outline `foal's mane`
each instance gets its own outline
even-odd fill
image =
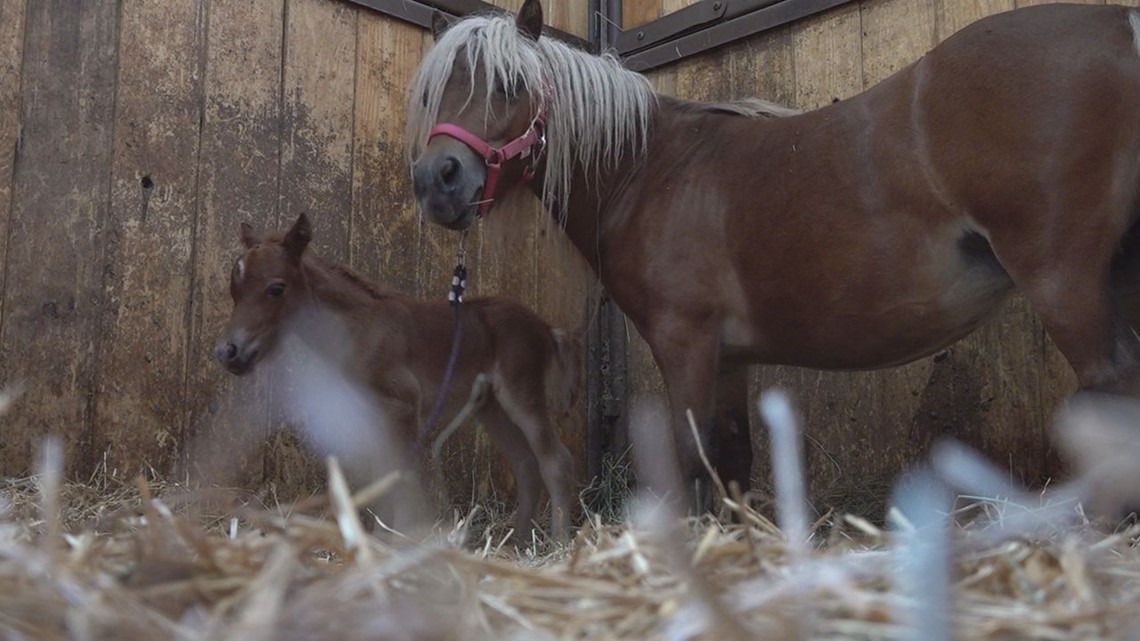
[[[365,278],[348,266],[331,261],[319,256],[308,254],[303,258],[303,264],[316,271],[333,279],[339,284],[345,285],[354,293],[371,300],[380,300],[399,295],[397,291]]]

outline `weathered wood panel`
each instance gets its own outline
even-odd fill
[[[404,142],[404,124],[406,108],[406,90],[430,35],[418,27],[366,12],[360,15],[358,29],[352,207],[349,258],[351,264],[363,273],[375,276],[394,288],[408,292],[417,292],[420,221],[415,205],[407,195],[412,192]]]
[[[248,222],[261,230],[276,229],[280,160],[282,49],[284,6],[282,0],[236,0],[209,4],[205,78],[205,96],[199,167],[199,213],[195,230],[193,305],[189,383],[195,410],[190,427],[192,462],[206,481],[257,483],[263,481],[263,458],[256,453],[266,435],[268,409],[267,390],[257,371],[242,380],[230,375],[214,362],[211,351],[232,308],[228,293],[229,273],[239,252],[238,231],[240,222]]]
[[[15,157],[17,153],[20,135],[21,77],[21,66],[23,61],[25,0],[0,0],[0,266],[6,266],[7,249],[12,198],[12,183]],[[0,267],[0,328],[3,328],[6,270]],[[1,384],[11,383],[5,380]]]
[[[351,202],[354,101],[358,9],[337,0],[287,0],[282,98],[282,147],[278,226],[288,226],[300,212],[307,212],[320,226],[320,233],[315,235],[312,250],[338,260],[347,260],[351,217],[343,204]]]
[[[420,221],[412,201],[403,132],[406,87],[430,38],[424,31],[337,0],[197,0],[73,3],[0,0],[0,262],[0,355],[0,383],[26,378],[30,394],[4,420],[12,426],[0,449],[4,474],[26,472],[35,441],[50,430],[66,432],[70,473],[84,474],[103,461],[123,475],[149,469],[168,474],[176,458],[201,480],[257,487],[271,484],[283,500],[319,484],[320,466],[290,438],[270,432],[283,426],[272,408],[278,404],[262,375],[234,378],[213,362],[212,349],[229,312],[228,277],[238,251],[237,224],[245,220],[266,231],[288,223],[300,210],[311,213],[318,231],[314,249],[409,293],[434,298],[446,296],[458,236]],[[470,238],[471,294],[506,294],[542,311],[551,322],[574,332],[585,324],[587,271],[560,235],[548,228],[532,197],[499,208]],[[501,463],[472,426],[456,442],[444,464],[458,500],[511,490]],[[547,5],[547,19],[568,32],[586,33],[586,2],[559,0]],[[583,405],[558,422],[577,454],[584,456]]]
[[[936,26],[935,35],[936,40],[940,42],[967,25],[987,16],[1009,10],[1014,9],[1014,0],[974,0],[970,2],[963,2],[959,0],[934,0],[935,22]]]
[[[664,2],[660,0],[622,0],[622,28],[627,31],[652,21],[681,7],[666,7]]]
[[[581,38],[588,38],[589,8],[589,3],[582,0],[549,0],[544,6],[545,21],[556,28]]]
[[[1016,4],[1018,8],[1023,7],[1037,5],[1057,3],[1062,0],[1017,0]],[[1105,4],[1105,0],[1063,0],[1064,2],[1076,4],[1088,4],[1101,5]],[[1123,3],[1118,3],[1114,2],[1114,4],[1121,4]]]
[[[264,444],[272,401],[257,379],[235,379],[213,363],[210,351],[230,307],[226,285],[242,219],[266,229],[285,224],[300,210],[312,212],[318,229],[316,248],[400,289],[425,297],[445,296],[457,240],[455,234],[420,222],[411,199],[403,141],[404,91],[430,36],[421,30],[333,0],[273,0],[76,3],[0,0],[0,238],[0,279],[0,383],[27,377],[30,395],[7,420],[17,436],[0,443],[0,461],[6,474],[27,470],[33,440],[51,428],[66,431],[72,470],[81,474],[102,459],[127,471],[166,463],[193,436],[208,434],[205,463],[252,485],[293,476],[311,484],[313,468],[286,438]],[[1044,429],[1056,401],[1072,388],[1072,376],[1022,299],[1016,297],[995,322],[934,358],[885,372],[849,374],[757,367],[752,388],[782,385],[794,392],[810,429],[809,457],[817,498],[835,486],[867,487],[901,469],[941,433],[956,436],[1008,461],[1012,474],[1032,479],[1054,468]],[[691,98],[722,99],[755,95],[809,109],[851,95],[910,63],[932,45],[980,17],[1014,6],[1014,0],[864,0],[653,73],[658,89]],[[535,308],[552,323],[579,333],[593,307],[585,303],[593,278],[556,229],[549,228],[531,198],[500,208],[470,237],[471,294],[507,294]],[[476,429],[467,429],[447,448],[448,485],[461,499],[511,490],[503,466]],[[635,395],[661,392],[651,355],[630,327],[629,386]],[[585,1],[557,0],[544,6],[550,23],[581,36],[587,28]],[[626,27],[684,7],[688,0],[626,0]],[[582,404],[558,424],[571,449],[584,459]],[[757,451],[766,451],[767,435],[755,420]]]
[[[0,333],[0,381],[25,380],[28,393],[5,419],[9,428],[0,448],[5,474],[27,472],[32,450],[40,438],[51,432],[62,434],[66,460],[73,470],[85,471],[93,463],[88,430],[94,403],[98,320],[102,301],[103,227],[107,217],[119,3],[109,0],[80,3],[46,0],[27,4],[22,71],[22,128],[14,163],[3,324]]]
[[[347,261],[351,222],[354,105],[358,9],[337,0],[287,0],[285,10],[284,52],[282,82],[282,120],[278,228],[289,226],[301,212],[308,213],[315,227],[311,250],[336,261]],[[277,429],[265,448],[265,478],[274,479],[280,492],[291,496],[315,485],[323,477],[324,459],[306,450],[293,429]],[[293,392],[275,387],[269,403],[279,410],[283,399]],[[279,411],[273,412],[274,425],[285,428],[284,418]]]
[[[191,262],[197,202],[197,161],[202,98],[201,71],[204,31],[203,6],[195,0],[132,0],[122,3],[110,212],[106,232],[105,282],[106,298],[100,335],[99,385],[93,423],[93,451],[106,453],[108,466],[130,475],[142,465],[165,471],[182,444],[187,416],[184,393],[189,342]]]
[[[791,104],[800,109],[815,109],[858,93],[862,88],[862,65],[861,18],[858,4],[850,4],[820,16],[811,17],[792,27],[792,62],[794,69],[794,77],[783,82],[794,87]]]

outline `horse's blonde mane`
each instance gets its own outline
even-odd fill
[[[628,153],[637,158],[644,157],[651,113],[657,99],[646,77],[628,70],[611,54],[595,56],[545,36],[536,42],[520,33],[512,16],[498,13],[468,17],[452,25],[426,54],[410,87],[407,138],[410,159],[418,158],[426,146],[430,130],[436,123],[443,93],[457,61],[464,61],[470,87],[484,86],[489,97],[497,80],[507,86],[518,86],[530,96],[542,96],[545,82],[551,84],[548,104],[546,168],[542,201],[548,210],[564,217],[575,166],[594,168],[594,177],[616,166]],[[482,78],[475,78],[476,69],[484,69]]]
[[[781,118],[798,115],[801,111],[769,101],[756,98],[749,98],[716,103],[710,102],[695,102],[672,99],[679,110],[697,113],[718,113],[739,116],[751,119],[770,119]]]

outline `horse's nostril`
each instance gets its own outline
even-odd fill
[[[236,345],[232,343],[227,343],[224,347],[222,352],[223,354],[223,359],[227,361],[232,361],[237,357],[238,353],[238,349]]]
[[[443,183],[450,186],[455,182],[459,174],[460,166],[459,161],[454,157],[448,157],[441,163],[439,175]]]

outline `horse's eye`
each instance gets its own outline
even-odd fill
[[[273,282],[267,286],[266,291],[268,296],[275,298],[282,296],[286,288],[285,284],[281,282]]]
[[[509,82],[505,83],[502,78],[496,77],[494,84],[494,89],[497,96],[511,100],[515,99],[519,95],[520,84],[517,80],[513,79]]]

